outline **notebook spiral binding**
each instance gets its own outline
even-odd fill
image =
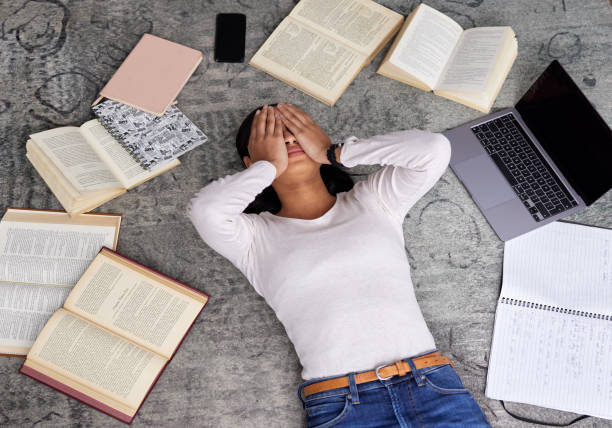
[[[606,315],[584,311],[580,311],[571,309],[554,306],[535,303],[517,299],[502,297],[501,299],[501,303],[506,304],[523,307],[549,311],[572,315],[581,316],[586,318],[599,319],[601,320],[612,321],[612,315]]]
[[[101,117],[96,114],[96,118],[101,125],[107,130],[112,137],[116,139],[130,156],[143,168],[147,170],[151,170],[151,166],[147,166],[136,152],[129,150],[124,143],[117,128],[110,122]],[[96,113],[95,106],[91,108]]]

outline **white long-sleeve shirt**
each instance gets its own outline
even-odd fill
[[[450,146],[445,136],[418,130],[409,130],[365,139],[347,138],[340,154],[340,162],[349,167],[359,164],[380,164],[385,166],[356,184],[350,191],[337,194],[336,203],[322,216],[311,220],[281,217],[269,213],[247,214],[241,213],[259,193],[273,182],[276,174],[275,166],[267,161],[257,161],[247,169],[211,182],[192,199],[188,213],[199,234],[208,245],[232,262],[273,309],[286,330],[303,367],[302,376],[305,380],[367,370],[435,349],[435,343],[427,327],[415,297],[405,250],[402,223],[408,211],[436,182],[447,167],[450,157]]]

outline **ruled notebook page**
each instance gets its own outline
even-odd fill
[[[490,398],[525,403],[612,419],[612,230],[556,222],[507,242],[505,246],[502,291],[498,303],[488,372],[486,395]]]

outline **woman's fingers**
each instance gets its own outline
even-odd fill
[[[254,116],[252,121],[249,140],[252,141],[256,140],[257,134],[257,130],[258,118],[260,114],[260,110],[257,110]]]
[[[275,122],[274,135],[277,137],[283,138],[283,125],[282,123],[280,114],[276,113],[275,116]]]
[[[312,122],[312,120],[309,115],[297,107],[293,105],[288,104],[284,104],[283,107],[285,107],[287,111],[291,112],[292,115],[303,124],[307,124],[311,122]]]
[[[280,114],[280,118],[284,126],[295,135],[298,130],[297,127],[293,126],[293,125],[284,115]]]
[[[273,108],[268,106],[267,110],[266,129],[266,134],[268,135],[272,135],[274,134],[275,126],[275,113]]]
[[[267,120],[268,110],[267,106],[264,106],[259,114],[255,119],[257,122],[256,129],[257,127],[257,139],[259,140],[264,138],[266,133],[266,124]]]
[[[290,109],[288,105],[283,104],[278,107],[278,108],[286,119],[291,123],[293,123],[294,127],[300,127],[306,124],[295,114],[294,110]]]

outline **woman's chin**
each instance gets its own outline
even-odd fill
[[[287,171],[291,174],[295,173],[300,174],[304,172],[310,172],[310,170],[317,170],[320,168],[320,164],[314,162],[311,158],[304,154],[303,155],[295,156],[288,157]]]

